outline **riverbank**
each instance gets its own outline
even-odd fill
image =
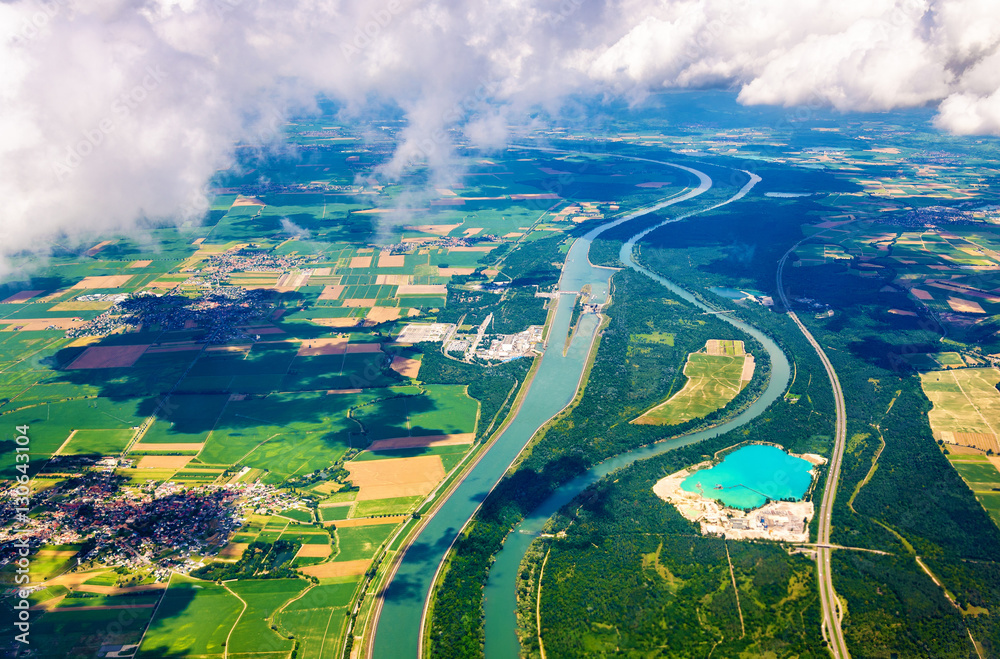
[[[412,540],[400,559],[394,575],[384,590],[372,645],[372,657],[414,657],[419,656],[426,600],[436,573],[449,548],[538,429],[574,399],[591,354],[599,319],[595,314],[582,313],[579,326],[566,351],[559,337],[568,334],[576,295],[589,285],[594,300],[604,301],[608,294],[611,269],[592,267],[587,256],[590,234],[575,242],[567,256],[559,282],[560,304],[536,378],[529,388],[540,395],[526,394],[522,407],[492,447],[440,507],[438,512]],[[659,208],[694,197],[708,189],[711,183],[707,176],[698,173],[699,186],[680,196],[653,206]],[[603,226],[626,221],[636,214],[631,214]],[[671,163],[662,163],[673,167],[693,171]],[[469,641],[460,639],[458,646]]]
[[[507,536],[489,571],[485,601],[485,649],[487,657],[514,657],[519,655],[514,600],[522,560],[531,543],[554,513],[588,487],[612,472],[645,458],[721,435],[756,418],[784,393],[790,374],[790,366],[781,349],[767,336],[752,326],[725,314],[712,314],[754,338],[762,347],[772,367],[767,385],[761,396],[729,421],[672,439],[653,443],[609,457],[594,465],[585,473],[563,484],[539,505],[535,505]],[[636,241],[659,226],[710,210],[704,209],[670,219],[642,231],[623,245],[620,255],[622,263],[664,287],[674,295],[704,312],[715,312],[689,292],[635,263],[631,255]],[[751,175],[749,182],[727,201],[711,206],[716,208],[741,198],[760,180]],[[600,233],[595,231],[586,237],[592,239]]]

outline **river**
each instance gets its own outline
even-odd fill
[[[756,418],[786,391],[790,375],[790,366],[785,355],[771,339],[755,328],[725,314],[717,316],[757,339],[768,353],[771,363],[771,375],[764,393],[745,410],[728,422],[716,427],[630,451],[606,460],[560,488],[520,523],[508,537],[491,568],[485,592],[485,652],[487,659],[514,659],[520,655],[520,645],[516,635],[516,584],[520,564],[530,544],[539,534],[550,517],[585,489],[610,473],[643,459],[726,433]],[[636,263],[632,256],[636,243],[652,231],[666,224],[679,221],[738,200],[745,196],[760,179],[751,174],[751,180],[733,197],[717,205],[662,222],[633,236],[620,250],[620,260],[628,266],[656,280],[677,296],[706,311],[714,311],[699,301],[686,290]]]
[[[635,158],[688,171],[698,179],[699,185],[683,194],[601,225],[573,243],[560,277],[558,304],[548,335],[548,343],[536,373],[513,420],[421,530],[400,559],[397,570],[382,595],[383,599],[372,647],[372,656],[378,659],[407,659],[419,657],[424,610],[438,569],[459,532],[539,428],[568,405],[575,396],[590,353],[600,318],[593,314],[583,314],[570,346],[565,346],[577,292],[585,285],[590,285],[594,303],[606,301],[612,269],[593,266],[588,259],[591,241],[604,231],[647,213],[694,198],[711,188],[712,180],[702,172],[672,163]],[[502,600],[508,588],[498,581],[505,572],[493,570],[487,590],[487,652],[490,657],[517,656],[518,648],[515,632],[513,579],[524,550],[515,556],[518,543],[508,541],[500,556],[512,565],[508,600]],[[601,464],[561,489],[535,513],[540,514],[554,505],[552,513],[582,489],[608,472],[646,455],[633,452]],[[776,346],[753,328],[726,318],[759,339],[769,350],[775,375],[760,402],[767,398],[780,379],[782,392],[788,376],[788,363]],[[657,279],[680,296],[701,306],[687,293],[633,263],[630,255],[635,242],[653,228],[636,235],[623,249],[623,262]],[[511,538],[531,538],[533,514]],[[734,197],[712,209],[742,197],[759,179],[755,178]],[[664,444],[646,448],[651,455],[673,447]],[[738,418],[744,422],[757,415],[746,416],[756,409],[757,402]],[[618,465],[613,460],[636,456]],[[724,432],[734,421],[714,432]],[[538,522],[539,529],[551,512]],[[688,442],[700,439],[694,435]]]

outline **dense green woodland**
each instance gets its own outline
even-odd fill
[[[651,486],[669,463],[653,459],[623,472],[613,481],[606,480],[582,496],[572,513],[572,526],[564,516],[553,520],[552,528],[566,528],[567,538],[542,542],[542,549],[547,552],[541,601],[542,635],[547,657],[561,657],[634,655],[682,657],[735,656],[742,652],[759,657],[770,651],[778,656],[823,657],[827,653],[818,634],[819,608],[811,561],[803,555],[789,557],[781,547],[767,543],[728,543],[739,593],[739,610],[726,557],[726,540],[700,537],[695,527],[652,493]],[[523,648],[529,656],[538,656],[537,632],[531,614],[522,617],[529,625],[522,637]],[[537,574],[537,563],[522,565],[522,580],[529,583]],[[528,592],[526,609],[533,614],[536,592]],[[747,634],[742,633],[738,610],[742,611]]]
[[[833,402],[819,359],[786,317],[752,308],[739,312],[744,319],[783,337],[783,348],[793,361],[795,377],[788,396],[752,422],[725,435],[635,463],[596,484],[567,507],[551,524],[553,531],[566,530],[566,539],[540,540],[522,565],[522,586],[519,599],[524,647],[533,650],[536,575],[547,550],[552,549],[545,569],[542,593],[542,634],[547,656],[580,656],[582,642],[600,657],[601,642],[616,639],[623,649],[650,652],[659,649],[663,656],[707,656],[716,642],[715,656],[760,655],[770,651],[779,656],[827,656],[819,631],[819,612],[812,561],[768,543],[729,543],[747,630],[742,639],[722,540],[701,537],[695,527],[652,493],[651,487],[660,478],[711,456],[716,451],[743,441],[777,441],[790,451],[828,454],[834,417]],[[649,567],[652,553],[667,571]],[[582,618],[566,612],[589,607]],[[621,634],[612,638],[605,632],[615,629]]]
[[[853,656],[966,656],[972,649],[966,626],[991,655],[1000,651],[1000,625],[994,612],[1000,612],[996,563],[1000,556],[1000,533],[934,442],[925,413],[931,408],[914,373],[907,367],[902,355],[939,350],[940,329],[928,319],[887,314],[885,308],[921,311],[904,294],[882,291],[884,280],[859,278],[842,264],[786,269],[786,283],[792,296],[808,295],[832,306],[834,317],[820,320],[805,312],[799,315],[827,351],[844,389],[848,412],[848,440],[833,518],[833,542],[891,552],[895,556],[860,564],[855,558],[836,554],[833,585],[849,604],[844,628]],[[815,210],[813,202],[800,201],[760,222],[746,222],[747,208],[741,205],[741,214],[719,214],[697,232],[689,222],[669,225],[652,233],[642,251],[642,260],[650,267],[693,288],[738,285],[773,292],[774,265],[787,248],[799,240],[800,213]],[[990,615],[962,616],[953,606],[929,606],[925,594],[937,588],[915,562],[915,554],[954,567],[938,576],[960,603],[990,609]],[[894,611],[908,623],[887,626],[877,610]],[[885,444],[870,481],[858,490],[858,485],[869,472],[883,440]]]

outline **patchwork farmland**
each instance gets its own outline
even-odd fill
[[[352,623],[345,612],[360,604],[362,626],[371,608],[371,589],[407,537],[509,414],[531,366],[530,357],[503,363],[463,363],[442,353],[441,336],[414,331],[399,341],[403,328],[475,326],[494,313],[496,334],[513,334],[546,322],[549,300],[534,293],[551,289],[559,273],[551,254],[565,254],[575,227],[659,198],[664,190],[606,181],[615,167],[599,155],[577,161],[522,151],[496,161],[472,161],[465,186],[456,185],[405,223],[386,221],[385,209],[409,183],[357,184],[359,142],[307,148],[302,161],[267,164],[275,189],[256,189],[258,179],[223,171],[210,209],[198,227],[156,227],[151,244],[124,236],[105,236],[55,256],[46,268],[24,279],[0,283],[0,418],[6,427],[28,427],[32,492],[53,505],[30,522],[39,539],[32,578],[40,628],[59,640],[59,651],[94,654],[106,644],[142,644],[141,653],[222,658],[266,648],[272,657],[326,657],[342,648]],[[142,596],[133,621],[114,638],[89,633],[113,620],[118,607]],[[546,191],[557,171],[579,169],[580,182],[560,196]],[[375,148],[362,156],[364,171],[374,172],[383,153]],[[10,479],[18,473],[13,458],[0,465],[0,478]]]

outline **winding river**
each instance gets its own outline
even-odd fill
[[[577,392],[600,321],[596,314],[583,314],[569,347],[564,347],[578,290],[589,284],[594,302],[606,302],[612,269],[593,266],[588,258],[591,242],[601,233],[624,222],[695,197],[710,189],[713,181],[703,172],[672,163],[639,158],[628,158],[681,169],[696,176],[700,184],[681,195],[634,212],[592,230],[573,244],[564,264],[558,290],[558,304],[538,370],[513,420],[423,528],[406,550],[382,596],[382,606],[376,625],[371,655],[378,659],[407,659],[420,657],[425,607],[437,572],[453,541],[537,430],[570,403]],[[723,319],[755,337],[770,354],[772,375],[765,393],[740,415],[720,427],[635,450],[605,461],[562,487],[520,524],[510,536],[492,569],[486,591],[486,653],[489,658],[517,657],[520,649],[515,633],[515,583],[518,567],[528,546],[551,515],[594,481],[639,459],[724,433],[756,417],[785,391],[789,375],[789,364],[777,345],[753,327],[721,314]],[[701,308],[710,310],[687,292],[635,263],[631,257],[635,243],[655,228],[741,199],[760,179],[752,174],[750,182],[730,199],[709,208],[673,218],[637,234],[622,247],[621,262],[659,281],[676,295]]]
[[[491,569],[485,593],[485,648],[487,659],[517,658],[521,652],[516,633],[516,583],[520,564],[530,544],[539,534],[550,517],[589,486],[614,471],[646,458],[726,433],[754,419],[783,394],[789,381],[790,367],[785,355],[772,340],[754,327],[722,313],[718,317],[757,339],[768,353],[771,363],[771,376],[764,393],[744,411],[725,424],[678,438],[639,448],[606,460],[560,488],[519,524],[508,538]],[[666,224],[679,221],[738,200],[745,196],[760,179],[751,174],[751,180],[733,197],[717,205],[662,222],[637,234],[624,244],[620,252],[620,260],[628,266],[656,280],[677,296],[706,311],[713,311],[685,290],[635,262],[633,255],[635,244],[648,234]]]

